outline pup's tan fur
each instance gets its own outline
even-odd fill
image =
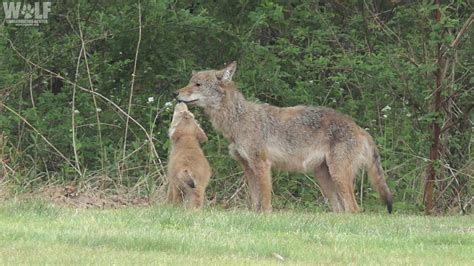
[[[353,181],[358,170],[363,164],[367,167],[371,183],[378,192],[391,213],[392,197],[383,175],[378,152],[373,140],[367,132],[358,126],[347,116],[328,108],[303,106],[280,108],[265,104],[258,104],[247,101],[235,87],[231,79],[237,66],[235,61],[223,69],[194,72],[187,86],[179,90],[176,99],[182,102],[191,103],[203,108],[215,127],[231,142],[229,149],[231,156],[241,163],[249,186],[253,207],[258,210],[271,211],[271,168],[301,173],[314,172],[317,180],[335,212],[357,212],[358,208],[354,194]]]
[[[202,208],[205,191],[211,175],[211,169],[200,147],[200,143],[207,141],[207,136],[194,119],[193,114],[188,111],[186,104],[182,103],[178,103],[175,108],[171,125],[169,131],[169,135],[171,142],[171,150],[168,165],[168,177],[169,181],[168,198],[169,203],[180,204],[184,202],[194,208]]]

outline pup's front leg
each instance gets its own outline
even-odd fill
[[[200,209],[203,206],[204,200],[205,189],[200,187],[197,187],[193,189],[189,192],[192,193],[191,201],[190,203],[192,208]]]
[[[176,205],[181,203],[182,201],[182,194],[178,187],[174,184],[169,184],[167,196],[168,197],[167,202],[170,204],[174,204]]]

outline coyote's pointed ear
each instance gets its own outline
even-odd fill
[[[216,71],[216,77],[218,80],[227,81],[231,81],[236,69],[237,63],[238,62],[234,61],[224,68],[220,70]]]
[[[192,71],[191,76],[195,76],[193,75],[197,74],[197,71],[193,70]]]
[[[197,138],[200,143],[203,143],[208,141],[208,138],[204,131],[198,126]]]

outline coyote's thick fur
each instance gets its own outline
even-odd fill
[[[332,109],[321,107],[298,106],[282,108],[246,101],[244,97],[235,87],[232,78],[236,68],[236,61],[222,69],[193,72],[189,84],[178,91],[176,97],[178,101],[196,105],[202,107],[211,120],[214,127],[221,132],[230,141],[229,152],[242,165],[249,188],[253,206],[256,210],[271,211],[271,168],[302,173],[313,172],[324,194],[328,199],[334,212],[358,212],[358,207],[355,199],[353,183],[355,175],[361,166],[366,166],[371,182],[390,212],[392,208],[392,196],[383,176],[379,154],[372,138],[366,131],[355,124],[351,118]]]
[[[185,103],[178,103],[175,108],[171,125],[169,131],[169,136],[171,140],[171,150],[168,165],[168,177],[169,181],[168,198],[169,202],[175,204],[185,203],[194,208],[201,208],[203,204],[205,190],[211,175],[211,169],[200,147],[200,143],[207,141],[207,136],[194,119],[193,113],[189,112]]]

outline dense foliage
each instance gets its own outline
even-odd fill
[[[91,187],[106,189],[126,187],[143,194],[162,193],[169,142],[167,132],[172,111],[172,92],[186,85],[192,70],[220,67],[233,60],[238,60],[238,70],[234,78],[247,98],[280,106],[304,104],[332,107],[351,116],[374,137],[380,149],[389,185],[395,193],[395,208],[417,210],[422,206],[424,181],[433,137],[430,129],[435,122],[441,125],[440,159],[436,160],[435,206],[440,210],[465,211],[473,205],[473,175],[472,125],[474,48],[472,26],[463,28],[472,17],[473,6],[467,1],[443,1],[439,6],[428,1],[248,1],[179,1],[161,0],[117,3],[102,1],[54,2],[47,23],[36,27],[21,27],[4,23],[0,29],[0,113],[0,180],[14,189],[32,189],[44,183],[76,183],[84,189]],[[211,126],[200,110],[193,109],[209,137],[209,142],[203,146],[215,173],[207,192],[212,204],[244,204],[245,192],[240,167],[227,155],[227,142]],[[275,207],[294,206],[327,207],[313,177],[300,174],[273,173]],[[366,209],[376,205],[377,196],[364,179],[359,179],[357,185],[358,200]],[[442,110],[434,113],[433,94],[438,89],[442,90]],[[443,83],[436,89],[436,69],[441,69]],[[439,22],[434,17],[436,9],[442,13]],[[438,51],[442,52],[443,62],[437,61]]]

